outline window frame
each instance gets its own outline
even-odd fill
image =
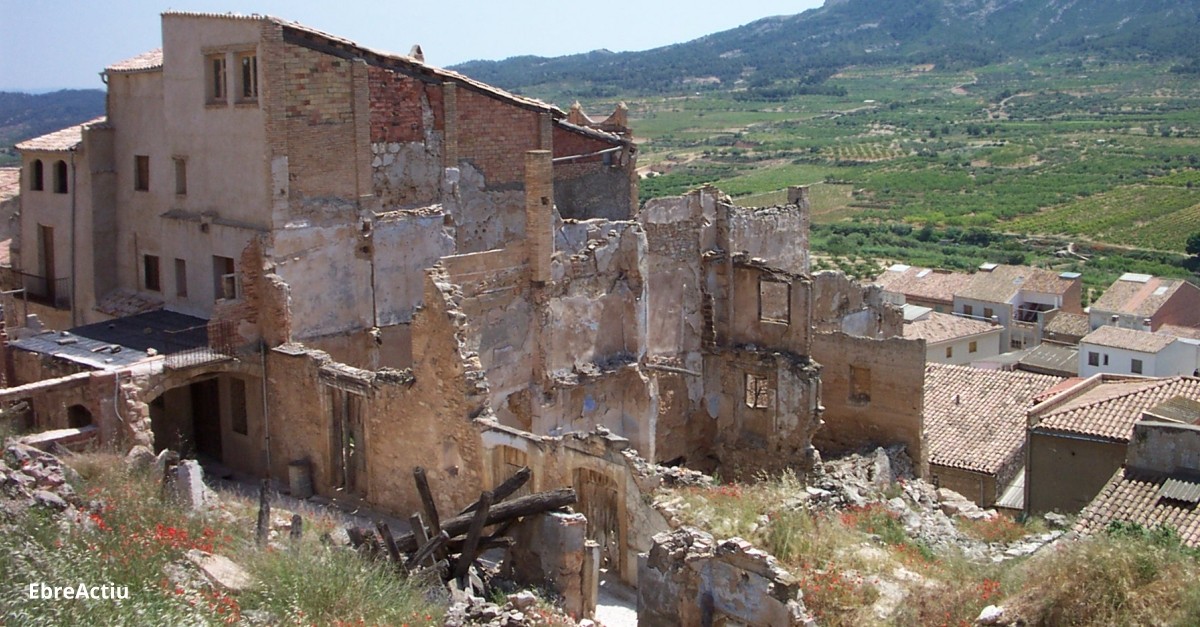
[[[175,280],[175,296],[178,298],[188,298],[188,288],[186,260],[179,258],[175,258],[174,262]]]
[[[1095,367],[1099,367],[1100,363],[1100,353],[1093,351],[1088,351],[1087,360],[1088,366]]]
[[[773,394],[773,390],[770,384],[770,378],[766,375],[762,375],[750,372],[744,373],[744,403],[748,409],[769,409],[771,405]]]
[[[161,269],[161,260],[158,255],[150,254],[143,254],[143,269],[142,273],[143,281],[143,289],[147,291],[162,292]]]
[[[53,192],[57,194],[65,194],[69,193],[69,169],[65,160],[60,159],[55,162],[53,168]]]
[[[977,341],[971,340],[968,345],[968,353],[971,354],[978,352],[978,345]]]
[[[135,159],[134,172],[134,191],[139,192],[150,192],[150,166],[149,155],[134,155]]]
[[[235,97],[236,103],[255,103],[259,100],[260,86],[256,49],[235,53],[235,64],[237,75],[237,92]],[[249,61],[249,68],[245,65]]]
[[[227,105],[229,100],[228,67],[227,56],[225,52],[204,54],[205,78],[205,99],[207,105]]]
[[[40,159],[34,159],[31,163],[31,179],[29,183],[29,187],[30,191],[45,191],[45,166],[43,161]]]
[[[1144,369],[1144,365],[1143,360],[1136,358],[1131,358],[1131,366],[1130,364],[1131,373],[1136,374],[1143,374]]]
[[[791,290],[792,286],[790,282],[776,280],[768,277],[760,277],[758,284],[758,321],[786,325],[790,324],[791,308]],[[764,294],[764,289],[767,285],[769,290],[779,289],[781,285],[783,289],[782,297],[783,301],[782,311],[772,311],[768,312],[763,303],[771,304],[779,294]]]
[[[176,156],[172,158],[174,166],[175,182],[175,194],[178,196],[187,196],[187,161],[186,157]]]

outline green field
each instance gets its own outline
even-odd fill
[[[814,251],[864,274],[867,253],[880,259],[956,267],[1025,256],[1028,263],[1063,265],[1052,253],[1069,242],[1101,251],[1078,268],[1096,285],[1126,267],[1190,277],[1183,253],[1187,235],[1200,230],[1200,76],[1173,72],[1169,64],[1046,58],[1036,62],[1014,61],[961,72],[927,67],[850,67],[829,78],[825,84],[844,89],[845,96],[798,96],[777,100],[752,100],[745,89],[704,90],[685,95],[645,97],[629,101],[633,128],[640,145],[639,164],[651,177],[640,182],[641,199],[678,194],[701,184],[715,184],[744,206],[783,202],[787,185],[811,184],[813,221],[817,227],[905,225],[912,233],[931,226],[941,233],[986,231],[996,236],[983,246],[963,245],[952,236],[942,242],[880,241],[903,236],[860,233],[857,249],[847,256],[838,250],[846,233],[814,232]],[[1044,250],[1013,244],[1003,234],[1044,239]],[[617,101],[587,102],[588,111],[607,112]]]

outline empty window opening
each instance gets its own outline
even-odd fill
[[[186,195],[187,191],[187,176],[186,159],[179,157],[174,157],[175,183],[175,193],[178,195]]]
[[[224,54],[216,54],[206,57],[207,89],[207,100],[211,103],[224,103],[227,97],[226,86],[226,59]]]
[[[144,289],[151,291],[161,291],[161,286],[159,260],[159,256],[146,254],[144,257],[143,270],[144,268]]]
[[[1131,359],[1131,372],[1134,374],[1143,374],[1143,361],[1140,359]]]
[[[966,316],[972,316],[973,314],[973,306],[971,305],[964,305],[963,308],[963,314]]]
[[[790,319],[790,284],[784,282],[767,279],[759,279],[759,320],[787,324]]]
[[[34,159],[31,165],[31,174],[30,187],[31,191],[44,191],[44,163],[39,159]]]
[[[745,403],[747,407],[759,409],[770,407],[773,394],[768,377],[749,373],[746,373],[744,381],[745,391]]]
[[[870,401],[871,395],[871,372],[870,368],[861,366],[850,366],[849,387],[848,401],[859,403],[866,403]]]
[[[233,432],[243,435],[248,435],[248,421],[246,391],[246,386],[243,380],[235,378],[229,379],[231,428]]]
[[[135,168],[134,187],[135,191],[149,191],[150,173],[150,168],[149,157],[146,155],[135,155]]]
[[[976,353],[978,349],[977,342],[978,341],[971,341],[969,342],[968,351],[970,353]]]
[[[945,357],[948,358],[952,358],[953,356],[953,347],[948,345],[945,349]]]
[[[231,257],[213,256],[214,298],[218,300],[223,299],[236,299],[238,295],[235,262]]]
[[[238,96],[240,101],[255,101],[258,97],[257,57],[253,54],[245,54],[238,57],[238,64],[240,69],[239,80],[239,92]]]
[[[69,428],[81,428],[89,426],[93,423],[92,412],[82,405],[77,404],[69,407],[67,413]]]
[[[182,298],[188,297],[188,288],[186,262],[185,260],[176,258],[174,261],[175,275],[175,282],[176,296]]]
[[[68,193],[68,168],[65,161],[59,159],[54,166],[54,179],[53,181],[55,193],[64,194]]]
[[[1109,365],[1109,355],[1107,354],[1103,354],[1102,359],[1104,367]]]

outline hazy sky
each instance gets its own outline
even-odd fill
[[[42,91],[59,88],[103,88],[97,73],[109,64],[161,45],[159,13],[168,10],[269,14],[301,23],[378,49],[407,53],[413,43],[421,43],[428,62],[442,67],[474,59],[498,59],[527,54],[554,56],[606,48],[614,51],[641,50],[684,41],[751,22],[762,17],[798,13],[821,5],[823,0],[659,0],[600,2],[580,2],[536,0],[371,0],[291,0],[0,0],[0,90]]]

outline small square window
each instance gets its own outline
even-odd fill
[[[985,307],[983,311],[983,317],[990,321],[993,317],[994,313],[993,309]]]
[[[1138,359],[1131,359],[1131,372],[1134,374],[1143,374],[1143,364],[1142,360]]]
[[[971,305],[964,305],[963,308],[963,314],[966,316],[973,316],[973,306]]]
[[[146,254],[144,257],[144,289],[151,291],[161,291],[159,260],[159,256]]]
[[[770,408],[772,392],[769,383],[768,378],[764,376],[747,373],[745,376],[745,403],[747,407],[754,408]]]
[[[258,96],[258,83],[257,58],[254,53],[238,55],[239,78],[238,83],[238,100],[242,102],[249,102],[257,100]]]
[[[135,155],[135,174],[134,187],[135,191],[149,191],[150,169],[149,157],[146,155]]]
[[[186,159],[181,157],[173,158],[175,174],[175,193],[178,195],[187,195],[187,176]]]
[[[1099,354],[1096,352],[1088,352],[1088,365],[1094,367],[1099,366],[1100,362]]]
[[[978,349],[977,342],[978,341],[971,341],[970,340],[968,349],[969,353],[976,353]]]
[[[767,279],[759,279],[759,320],[787,324],[790,317],[790,284],[784,282]]]

